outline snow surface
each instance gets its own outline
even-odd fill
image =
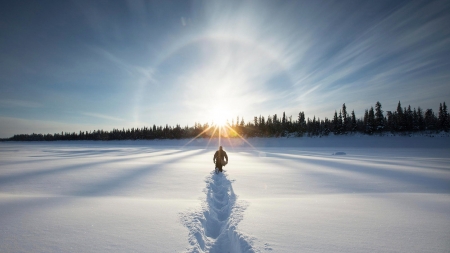
[[[212,159],[219,140],[200,139],[187,144],[189,140],[144,141],[0,143],[0,252],[450,252],[450,139],[446,137],[433,138],[427,137],[331,136],[323,138],[280,138],[272,139],[256,138],[248,140],[252,146],[241,140],[222,140],[222,144],[229,155],[230,161],[223,174],[215,174]],[[341,151],[346,155],[332,155]]]

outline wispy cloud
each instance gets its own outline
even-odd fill
[[[1,99],[0,102],[0,107],[12,107],[31,108],[39,108],[43,106],[41,103],[37,103],[37,102],[23,100],[11,99]]]
[[[80,114],[87,116],[92,117],[93,117],[101,119],[117,121],[125,121],[121,118],[119,118],[106,115],[96,113],[84,112]]]

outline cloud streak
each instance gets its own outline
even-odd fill
[[[95,113],[91,113],[83,112],[85,113],[81,113],[81,114],[86,116],[93,117],[101,119],[117,121],[124,121],[123,119],[119,118],[106,115]]]
[[[1,99],[0,102],[0,107],[12,108],[16,107],[23,108],[39,108],[43,106],[41,103],[34,102],[30,101],[21,100],[11,99]]]

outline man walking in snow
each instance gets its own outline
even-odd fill
[[[222,166],[225,166],[228,162],[228,158],[227,154],[222,148],[220,145],[219,150],[216,151],[213,158],[213,162],[215,163],[216,173],[221,172],[222,172]]]

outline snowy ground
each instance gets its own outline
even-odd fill
[[[450,252],[450,139],[446,137],[351,137],[268,139],[249,139],[254,148],[239,140],[222,143],[230,158],[225,174],[214,175],[212,157],[218,140],[197,140],[183,147],[186,141],[157,141],[0,143],[0,252]]]

